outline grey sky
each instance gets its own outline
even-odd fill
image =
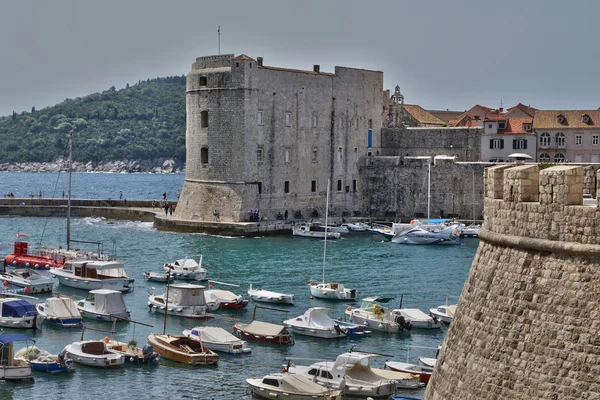
[[[426,108],[464,110],[477,103],[499,108],[501,98],[506,108],[520,102],[542,109],[599,108],[600,81],[596,73],[600,64],[599,29],[600,1],[523,0],[519,1],[424,1],[212,1],[103,0],[94,2],[82,0],[26,1],[11,0],[3,3],[0,15],[1,60],[0,67],[0,115],[53,105],[67,98],[73,98],[154,77],[187,74],[196,56],[217,54],[217,25],[221,24],[221,52],[264,57],[265,65],[309,69],[320,63],[322,71],[332,71],[335,65],[382,70],[386,89],[400,84],[407,103],[419,104]]]

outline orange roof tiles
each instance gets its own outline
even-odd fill
[[[404,104],[404,108],[408,114],[409,114],[417,121],[422,124],[434,125],[438,125],[442,126],[446,123],[432,114],[428,112],[420,106],[418,105]]]
[[[600,128],[600,110],[540,110],[535,113],[533,128],[536,129],[579,129]],[[561,115],[565,118],[562,123],[557,120],[557,115]],[[583,116],[588,115],[588,122],[583,122]]]

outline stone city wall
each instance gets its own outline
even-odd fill
[[[495,166],[485,170],[485,220],[480,235],[481,241],[435,369],[424,398],[430,399],[600,399],[600,309],[600,212],[597,206],[583,206],[584,168],[570,165],[556,166],[540,171],[537,165]]]

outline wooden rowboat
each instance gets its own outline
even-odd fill
[[[192,365],[213,365],[218,363],[219,357],[217,354],[204,346],[198,341],[187,337],[183,335],[163,334],[158,334],[152,333],[147,337],[155,352],[168,359],[175,361]]]

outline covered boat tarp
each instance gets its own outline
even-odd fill
[[[419,309],[409,308],[404,308],[406,309],[401,309],[397,310],[401,313],[401,315],[410,320],[420,320],[427,319],[429,316],[420,310]]]
[[[176,306],[202,306],[206,305],[204,293],[204,286],[191,284],[172,284],[169,288],[169,304]]]
[[[243,328],[245,332],[251,334],[255,335],[272,336],[278,336],[286,331],[284,326],[254,320]]]
[[[329,389],[324,387],[301,375],[295,374],[283,374],[282,380],[284,385],[279,389],[291,392],[306,394],[321,394],[326,393]]]
[[[2,317],[7,318],[7,317],[18,318],[26,316],[30,316],[38,314],[34,306],[28,302],[24,300],[16,300],[6,301],[2,303]]]
[[[230,291],[224,290],[211,289],[205,291],[205,297],[207,302],[237,302],[238,298],[239,297]]]
[[[6,334],[0,335],[0,343],[5,344],[16,341],[34,341],[34,340],[27,336],[23,334],[16,333],[12,333],[10,334]]]
[[[198,327],[191,330],[191,334],[199,337],[201,341],[204,341],[212,343],[225,343],[240,342],[239,338],[233,335],[222,328],[218,327]]]
[[[58,297],[54,298],[48,298],[46,301],[47,312],[48,316],[51,316],[61,318],[81,318],[81,315],[79,311],[76,306],[76,304],[71,298],[67,297]]]
[[[87,300],[95,302],[96,311],[105,314],[110,314],[122,312],[127,310],[124,302],[122,293],[118,291],[111,290],[105,289],[100,289],[96,290],[92,290],[88,296]]]
[[[451,306],[447,306],[446,310],[448,315],[453,317],[455,314],[457,306],[455,305],[449,305]]]
[[[314,307],[308,309],[303,315],[295,319],[286,321],[291,325],[298,325],[299,322],[306,327],[311,327],[319,329],[330,329],[334,327],[334,322],[328,315],[328,308],[322,307]]]
[[[201,257],[200,260],[200,264],[198,263],[193,259],[189,258],[184,258],[186,259],[182,259],[176,260],[173,264],[173,265],[185,270],[196,270],[201,265],[202,259]]]

